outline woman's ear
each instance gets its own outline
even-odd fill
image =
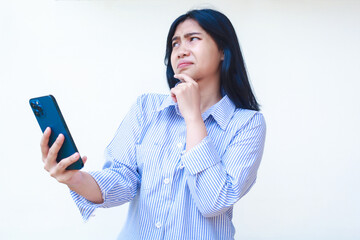
[[[224,50],[221,50],[221,61],[225,60],[224,59]]]

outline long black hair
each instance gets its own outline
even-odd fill
[[[173,88],[178,81],[174,77],[174,72],[171,63],[172,43],[172,39],[178,25],[188,19],[193,19],[214,39],[219,49],[223,51],[224,55],[224,59],[221,64],[220,81],[221,87],[236,106],[237,108],[241,108],[259,111],[259,105],[252,91],[248,78],[238,39],[232,24],[226,16],[220,12],[210,9],[202,9],[200,10],[192,10],[178,17],[171,25],[167,38],[167,42],[165,58],[165,64],[167,67],[166,74],[169,87]]]

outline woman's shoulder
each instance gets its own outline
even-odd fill
[[[232,123],[239,128],[243,127],[246,125],[250,124],[261,125],[265,125],[265,119],[262,113],[263,112],[253,110],[238,108],[237,108],[234,113],[232,120]]]

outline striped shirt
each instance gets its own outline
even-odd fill
[[[126,223],[118,239],[197,239],[234,239],[235,230],[232,223],[233,205],[248,192],[255,182],[264,147],[266,125],[262,114],[258,112],[235,107],[232,101],[225,95],[221,100],[206,111],[202,115],[208,134],[202,141],[185,153],[186,133],[186,126],[177,106],[168,95],[148,94],[139,97],[120,125],[113,139],[105,150],[106,160],[102,171],[89,172],[97,182],[103,194],[104,204],[94,204],[74,192],[71,193],[84,219],[88,219],[97,207],[105,208],[117,206],[130,201],[129,210]]]

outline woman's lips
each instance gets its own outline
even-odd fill
[[[177,66],[177,69],[185,68],[186,67],[193,64],[192,62],[188,61],[180,61]]]

